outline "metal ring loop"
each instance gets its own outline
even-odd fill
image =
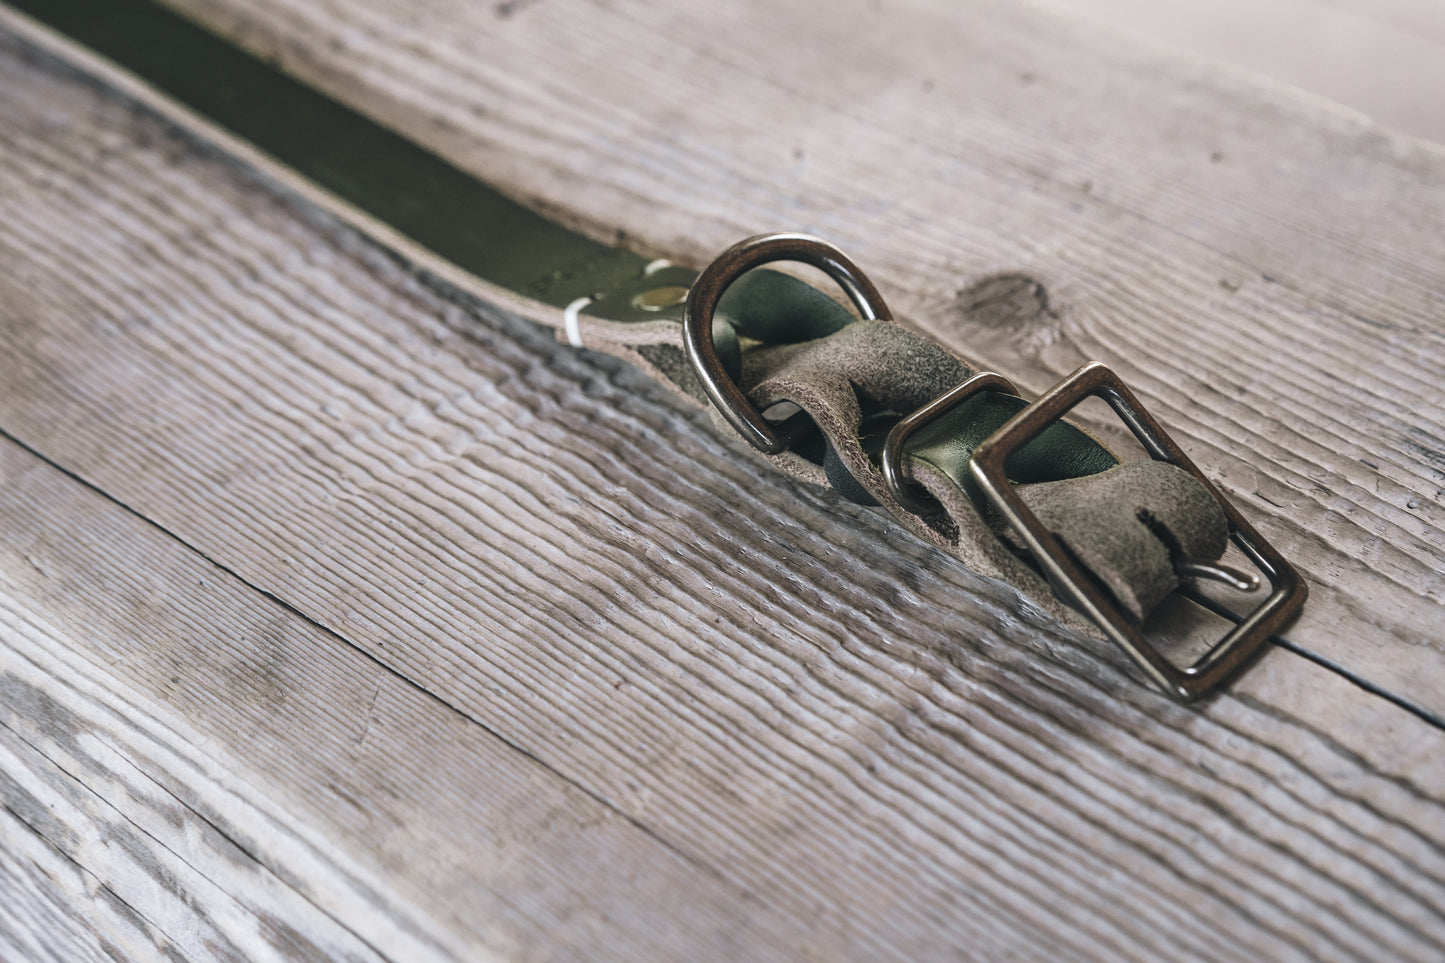
[[[895,499],[911,513],[924,514],[937,510],[937,503],[923,491],[921,486],[907,482],[904,478],[902,464],[904,446],[914,432],[952,410],[969,398],[984,391],[992,391],[1016,396],[1020,393],[1011,382],[999,374],[985,371],[976,373],[957,386],[941,394],[898,421],[887,436],[881,458],[881,467],[887,487]]]
[[[728,287],[743,273],[767,263],[784,260],[801,262],[820,269],[841,286],[864,320],[892,321],[891,315],[874,285],[849,258],[831,244],[806,234],[777,233],[756,236],[735,244],[721,254],[694,280],[682,315],[684,346],[689,360],[709,399],[736,430],[753,446],[769,455],[783,451],[788,445],[729,377],[718,355],[712,337],[712,321],[717,304]]]

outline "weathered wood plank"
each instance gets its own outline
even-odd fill
[[[7,896],[0,908],[0,956],[6,959],[42,961],[99,961],[121,957],[144,959],[159,956],[154,938],[143,921],[120,902],[107,900],[111,893],[90,890],[87,874],[37,835],[7,809],[0,809],[0,839],[6,844],[0,851],[0,892]],[[131,945],[135,935],[141,935],[150,953]],[[4,767],[7,771],[14,764],[7,760]]]
[[[613,810],[369,658],[247,587],[183,545],[8,442],[0,443],[0,761],[0,946],[14,945],[18,958],[76,959],[78,947],[128,958],[423,959],[585,955],[592,958],[723,956],[773,958],[768,919],[751,919],[745,895],[679,855]]]
[[[1044,0],[1042,4],[1146,38],[1151,42],[1245,68],[1265,78],[1274,78],[1345,105],[1403,133],[1445,144],[1445,118],[1437,107],[1445,86],[1445,10],[1431,0],[1276,0],[1266,5],[1240,0],[1173,0],[1165,4],[1126,0]]]
[[[0,950],[6,959],[29,960],[238,958],[379,960],[380,956],[293,891],[267,878],[273,892],[255,900],[253,874],[271,875],[253,863],[238,870],[235,862],[251,862],[228,840],[218,840],[216,829],[168,800],[162,805],[144,773],[89,772],[89,786],[11,728],[19,714],[39,709],[53,744],[57,726],[74,725],[68,736],[94,742],[84,761],[94,771],[115,762],[109,734],[117,725],[99,726],[23,683],[13,671],[14,651],[4,652],[7,720],[0,728],[0,829],[0,891],[5,897],[0,917]],[[169,816],[177,832],[168,846],[156,840],[147,823]],[[68,701],[75,702],[74,677],[48,681]],[[234,850],[218,860],[218,842]],[[127,809],[141,813],[139,822],[128,817]]]
[[[702,261],[739,237],[774,228],[806,229],[838,241],[877,278],[896,310],[955,348],[1039,391],[1085,359],[1102,358],[1124,374],[1201,464],[1306,571],[1314,594],[1292,638],[1356,673],[1445,717],[1445,647],[1439,632],[1445,595],[1445,415],[1437,389],[1445,375],[1441,320],[1445,305],[1445,159],[1435,149],[1390,138],[1356,117],[1198,65],[1183,65],[1026,7],[995,2],[693,5],[525,4],[175,0],[173,4],[518,195],[606,237],[621,236],[647,252]],[[1003,272],[1047,297],[979,307],[978,282]]]
[[[560,348],[535,329],[446,291],[307,206],[286,199],[155,118],[85,86],[6,41],[0,77],[13,96],[0,106],[0,251],[13,268],[0,282],[0,425],[571,781],[730,886],[751,927],[775,927],[781,947],[818,956],[1063,955],[1087,946],[1099,955],[1151,959],[1185,945],[1210,958],[1342,958],[1380,953],[1428,957],[1445,946],[1445,779],[1440,731],[1289,653],[1272,653],[1228,695],[1199,710],[1174,707],[1123,674],[1116,654],[1068,632],[869,511],[831,503],[779,481],[628,370]],[[621,856],[576,869],[579,903],[614,896],[619,919],[642,908],[686,919],[649,891],[616,893]],[[293,653],[289,637],[253,655],[235,696],[262,701],[257,676],[293,665],[320,702],[334,683]],[[179,708],[186,717],[232,726],[233,697]],[[413,851],[450,855],[460,817],[450,817]],[[385,758],[405,761],[418,728],[400,726]],[[337,846],[361,860],[379,843],[360,832]],[[670,892],[679,888],[649,867],[623,876]],[[537,848],[562,844],[541,824],[525,838]],[[358,795],[362,823],[386,798]],[[245,659],[217,641],[215,659]]]

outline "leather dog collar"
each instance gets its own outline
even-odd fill
[[[343,203],[341,208],[403,235],[459,268],[527,303],[527,316],[551,323],[568,342],[621,357],[646,370],[685,399],[703,405],[786,473],[862,503],[881,505],[917,534],[953,552],[978,571],[1010,580],[1063,618],[1079,612],[1128,652],[1153,682],[1182,701],[1206,694],[1244,664],[1302,606],[1307,589],[1298,574],[1219,493],[1110,369],[1087,364],[1030,404],[999,374],[979,371],[940,346],[895,324],[877,289],[846,255],[819,239],[797,234],[761,235],[729,248],[700,273],[590,240],[524,207],[416,145],[148,0],[11,0],[17,7],[111,59],[180,105],[238,136]],[[1142,627],[1157,606],[1203,577],[1244,589],[1259,581],[1218,563],[1231,542],[1269,580],[1270,593],[1191,665],[1179,667],[1148,641]],[[1062,417],[1089,396],[1107,401],[1149,456],[1128,463]],[[859,318],[819,289],[786,274],[759,268],[773,261],[800,261],[821,269],[842,287]]]

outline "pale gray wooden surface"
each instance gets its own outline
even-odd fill
[[[1445,945],[1445,771],[1440,728],[1304,658],[1277,649],[1215,702],[1181,709],[1139,685],[1117,652],[1068,631],[875,514],[794,488],[644,379],[423,276],[333,218],[6,34],[0,50],[0,490],[0,893],[0,952],[13,956],[467,958],[1199,957],[1217,959],[1434,958]],[[1195,99],[1266,141],[1234,177],[1251,182],[1307,157],[1338,190],[1308,205],[1267,196],[1247,206],[1208,174],[1124,178],[1114,166],[1131,137],[1139,172],[1168,154],[1169,138],[1143,125],[1091,142],[1079,103],[985,126],[1014,149],[960,155],[953,179],[907,185],[986,104],[903,93],[831,108],[808,47],[759,81],[740,59],[764,54],[726,40],[750,15],[681,33],[674,20],[702,14],[539,4],[469,34],[419,17],[415,30],[443,47],[461,37],[508,90],[448,141],[438,117],[473,90],[475,67],[436,54],[348,92],[400,118],[407,84],[449,73],[408,114],[413,133],[515,189],[597,225],[611,217],[646,249],[694,257],[756,228],[833,226],[916,324],[1038,387],[1081,354],[1106,354],[1265,528],[1301,556],[1317,595],[1292,639],[1439,711],[1438,491],[1428,485],[1440,338],[1429,265],[1441,162],[1304,109],[1171,74],[1167,97]],[[674,72],[589,116],[556,99],[624,30],[657,57],[612,69]],[[989,309],[962,310],[953,292],[1003,268],[1045,279],[1053,306],[1018,332],[989,327]],[[719,116],[745,118],[747,134],[709,140],[714,118],[658,108],[725,75],[797,94],[760,115],[726,99]],[[260,46],[272,35],[340,74],[365,43],[308,44],[327,16],[255,5],[241,34]],[[885,38],[861,31],[874,83],[950,14],[895,9]],[[1063,127],[1047,149],[1112,174],[1070,201],[1047,169],[1029,170],[1030,125]],[[789,128],[818,142],[815,174],[733,176]],[[976,8],[990,17],[994,69],[1007,74],[1033,22],[1002,8]],[[1129,91],[1130,54],[1100,41],[1079,88]],[[1388,202],[1416,217],[1329,235],[1330,207]],[[553,116],[549,168],[527,162],[524,118]],[[511,113],[520,160],[502,163],[478,148]],[[1237,337],[1257,323],[1262,351],[1200,330],[1189,314]],[[674,151],[649,184],[626,166]],[[381,3],[331,25],[384,24]],[[1190,371],[1238,372],[1217,392]],[[620,204],[605,185],[631,179],[635,203]],[[850,152],[822,152],[825,126]],[[604,135],[634,123],[647,137]]]
[[[966,355],[1038,392],[1087,359],[1103,360],[1118,369],[1192,453],[1314,577],[1311,604],[1293,634],[1323,656],[1445,717],[1445,640],[1441,640],[1445,453],[1441,316],[1445,306],[1445,165],[1437,148],[1392,138],[1355,115],[1133,46],[1085,26],[1002,1],[693,6],[622,8],[578,2],[493,7],[452,0],[429,3],[177,0],[177,6],[514,193],[606,237],[618,236],[651,253],[701,263],[735,240],[766,229],[802,229],[834,240],[871,273],[897,314]],[[1049,311],[974,312],[976,284],[998,273],[1025,276],[1046,292]]]
[[[1445,6],[1434,0],[1271,0],[1267,4],[1247,0],[1038,0],[1041,5],[1106,25],[1151,43],[1237,67],[1344,105],[1402,133],[1445,144]]]

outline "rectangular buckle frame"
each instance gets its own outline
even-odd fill
[[[1057,593],[1065,601],[1081,609],[1167,693],[1186,703],[1209,693],[1249,660],[1277,630],[1297,614],[1307,595],[1307,587],[1297,571],[1239,513],[1208,480],[1110,368],[1095,361],[1074,372],[1004,424],[975,450],[969,469],[980,490],[1020,538]],[[1005,473],[1009,456],[1090,396],[1104,399],[1154,459],[1165,461],[1187,471],[1215,498],[1226,517],[1231,541],[1245,553],[1270,583],[1270,595],[1192,665],[1181,668],[1170,662],[1120,609],[1114,600],[1067,552],[1020,497]]]

